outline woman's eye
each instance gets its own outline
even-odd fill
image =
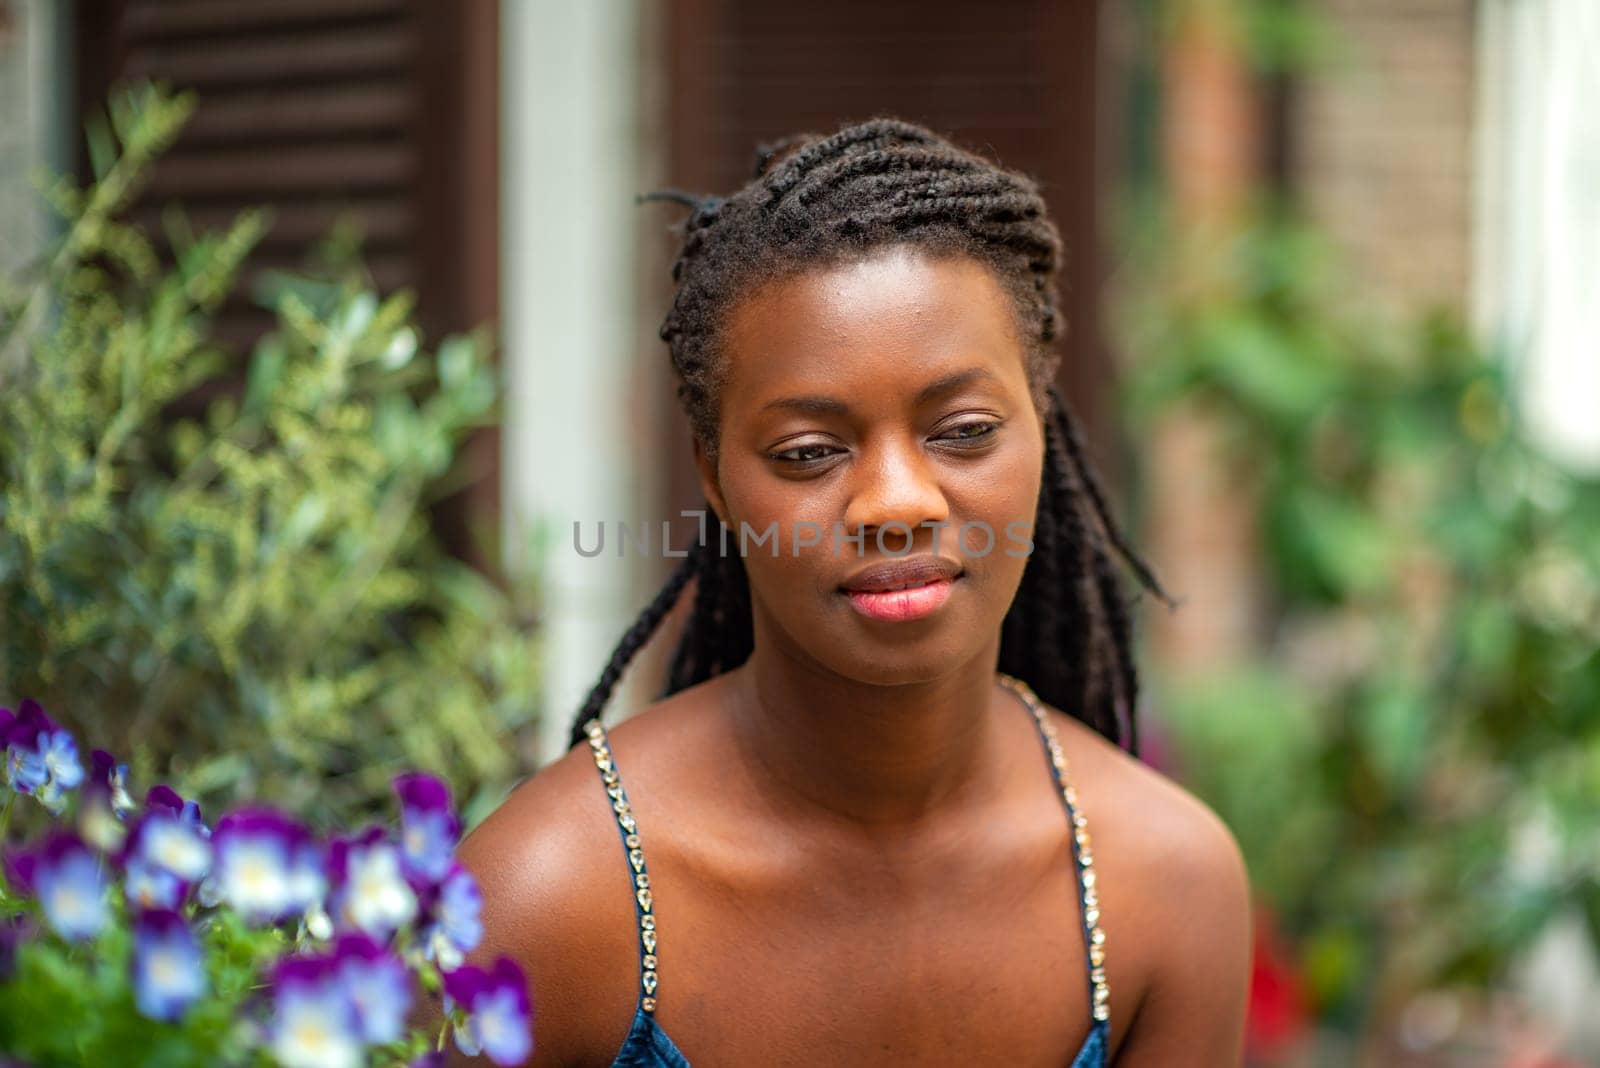
[[[783,450],[774,452],[770,454],[773,459],[790,463],[807,463],[814,462],[827,458],[834,450],[833,446],[820,443],[809,443]]]
[[[770,460],[797,466],[816,465],[846,450],[831,443],[811,442],[768,453]],[[956,425],[938,435],[934,440],[958,448],[975,447],[988,444],[987,440],[1001,425],[996,421],[976,421]]]
[[[939,436],[936,440],[955,443],[961,445],[979,442],[991,435],[1000,426],[997,422],[971,422],[957,425]]]

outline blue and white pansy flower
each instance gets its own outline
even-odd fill
[[[414,880],[425,885],[439,883],[447,875],[460,835],[460,824],[452,806],[448,787],[436,777],[421,773],[406,773],[394,779],[394,787],[401,803],[401,845],[407,873]]]
[[[212,865],[212,844],[202,833],[203,825],[180,817],[181,810],[160,803],[150,807],[134,826],[122,853],[125,893],[130,904],[144,909],[178,909],[187,896],[189,889],[206,876]]]
[[[196,938],[180,914],[172,910],[158,909],[140,913],[134,924],[134,943],[132,961],[132,983],[138,1011],[149,1018],[176,1022],[207,989],[205,970],[200,948]]]
[[[532,1054],[532,1013],[524,973],[510,958],[501,957],[490,971],[471,965],[443,974],[447,1004],[454,1002],[466,1010],[466,1020],[454,1030],[457,1047],[469,1056],[485,1055],[496,1065],[520,1065]]]
[[[100,748],[91,752],[91,768],[80,798],[77,813],[77,824],[80,833],[88,844],[108,855],[117,853],[124,845],[128,831],[124,821],[134,807],[126,789],[127,765],[117,763],[112,755]]]
[[[381,827],[372,827],[357,838],[335,840],[330,847],[329,867],[332,884],[331,911],[336,927],[354,929],[385,940],[414,919],[418,910],[416,893],[403,874],[400,850]]]
[[[191,825],[201,837],[209,839],[212,832],[202,819],[197,801],[185,799],[176,791],[164,784],[159,784],[150,788],[146,795],[145,802],[146,809],[152,811],[164,810],[187,824]]]
[[[370,1044],[382,1044],[396,1041],[404,1035],[406,1016],[412,1004],[413,986],[410,974],[401,960],[368,935],[358,932],[340,935],[333,948],[340,984],[355,1006],[357,1025],[363,1041]]]
[[[249,808],[234,812],[220,820],[212,839],[214,866],[212,877],[218,897],[251,923],[274,923],[299,915],[322,898],[327,886],[321,849],[302,825],[273,809]]]
[[[107,896],[108,881],[102,860],[76,834],[58,830],[50,834],[38,848],[11,858],[12,876],[20,888],[35,895],[49,928],[66,941],[84,941],[98,934],[110,918]]]
[[[365,1062],[365,1048],[357,1006],[343,985],[339,961],[331,956],[294,956],[279,961],[272,974],[272,1015],[267,1034],[268,1049],[282,1068],[355,1068]]]
[[[123,870],[124,894],[130,907],[143,910],[176,910],[182,906],[187,890],[186,884],[170,870],[145,862],[135,857],[128,860]]]
[[[129,837],[127,856],[171,872],[187,883],[196,883],[208,873],[212,863],[212,845],[200,832],[194,823],[184,820],[165,809],[150,809],[141,819]]]
[[[36,701],[29,699],[22,702],[16,713],[0,709],[0,726],[4,731],[7,782],[18,793],[32,795],[52,813],[58,814],[64,810],[66,793],[82,784],[84,773],[75,742],[70,734],[51,719]]]
[[[447,875],[427,896],[423,922],[420,928],[420,944],[425,958],[436,962],[443,969],[451,969],[462,965],[464,955],[477,947],[483,935],[481,916],[482,897],[474,876],[457,862],[452,862]]]

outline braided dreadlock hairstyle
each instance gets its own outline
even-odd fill
[[[801,271],[832,266],[881,246],[907,243],[935,253],[963,253],[988,265],[1013,301],[1036,407],[1045,422],[1044,466],[1030,558],[1003,627],[998,669],[1025,680],[1039,696],[1130,751],[1137,752],[1137,679],[1130,641],[1130,608],[1110,555],[1114,549],[1147,588],[1171,607],[1171,599],[1131,548],[1114,520],[1070,409],[1052,384],[1060,358],[1053,346],[1061,324],[1053,285],[1062,246],[1034,181],[957,147],[921,125],[879,116],[827,135],[803,134],[758,148],[753,178],[729,197],[699,196],[671,188],[639,198],[676,200],[694,209],[682,225],[682,247],[671,271],[678,291],[659,333],[669,346],[682,403],[705,452],[714,459],[718,440],[720,325],[734,300],[756,283]],[[584,740],[583,723],[601,714],[624,670],[693,580],[694,602],[669,670],[663,697],[741,665],[753,647],[750,595],[742,560],[714,535],[693,548],[623,637],[573,722],[571,745]]]

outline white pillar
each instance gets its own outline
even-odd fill
[[[1479,6],[1477,246],[1475,250],[1474,311],[1478,329],[1514,372],[1519,410],[1531,435],[1554,457],[1575,468],[1600,473],[1600,196],[1600,62],[1600,5],[1593,0],[1487,0]],[[1568,1051],[1580,1056],[1600,1054],[1600,964],[1577,904],[1563,908],[1526,950],[1513,977],[1522,995],[1558,1033]],[[1533,882],[1556,879],[1554,833],[1542,818],[1532,818],[1517,832],[1509,865]]]
[[[33,184],[34,171],[42,167],[59,174],[69,170],[76,120],[71,114],[73,79],[70,64],[70,5],[54,0],[11,0],[8,26],[0,32],[0,270],[9,272],[30,263],[43,250],[59,226]]]
[[[1600,473],[1600,286],[1600,107],[1600,5],[1593,0],[1491,0],[1480,7],[1478,228],[1474,293],[1475,317],[1484,334],[1515,371],[1520,410],[1533,437],[1556,458],[1576,468]]]
[[[564,753],[569,722],[640,604],[634,577],[641,561],[607,554],[584,559],[573,549],[573,522],[581,521],[590,545],[598,522],[634,521],[636,428],[628,419],[635,334],[635,246],[639,143],[636,117],[639,17],[637,0],[502,0],[502,162],[501,315],[506,385],[503,469],[504,530],[509,565],[518,574],[535,568],[541,596],[543,697],[539,758],[544,763]]]

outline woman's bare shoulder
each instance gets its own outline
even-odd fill
[[[486,962],[503,953],[515,958],[528,975],[535,1012],[535,1065],[608,1063],[624,1041],[637,1006],[640,980],[640,946],[632,873],[620,829],[591,747],[583,743],[523,781],[460,845],[459,858],[478,880],[483,896],[484,941],[472,958]],[[648,802],[652,814],[679,762],[674,756],[694,747],[695,733],[684,728],[704,702],[696,687],[645,707],[606,732],[630,802]]]
[[[1139,1050],[1157,1059],[1180,1047],[1156,1049],[1151,1043],[1189,1041],[1191,1049],[1222,1051],[1215,1063],[1236,1062],[1231,1043],[1241,1033],[1251,946],[1250,892],[1246,867],[1235,836],[1211,807],[1179,784],[1117,746],[1081,722],[1051,710],[1061,732],[1079,802],[1091,833],[1113,979],[1119,969],[1137,995],[1134,1005],[1123,999],[1118,1030],[1134,1023],[1131,1046],[1117,1042],[1123,1055]]]
[[[472,959],[487,962],[504,953],[517,961],[528,975],[535,1016],[535,1065],[610,1063],[600,1051],[620,1049],[632,1019],[638,982],[637,928],[628,866],[612,810],[588,746],[579,746],[528,778],[460,844],[459,857],[479,882],[483,898],[484,940]]]
[[[1159,865],[1168,870],[1179,864],[1187,875],[1221,878],[1242,872],[1242,858],[1232,832],[1210,806],[1174,780],[1122,749],[1088,726],[1056,710],[1049,709],[1069,755],[1072,775],[1088,818],[1104,830],[1108,845],[1132,859]]]

